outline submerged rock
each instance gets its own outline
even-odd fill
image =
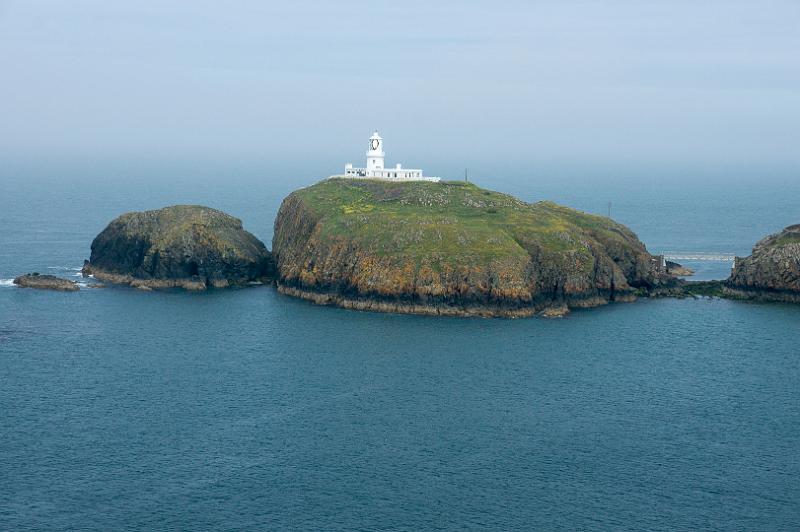
[[[189,290],[204,290],[210,287],[221,288],[246,284],[268,278],[271,272],[271,256],[262,242],[243,228],[240,220],[220,211],[203,206],[179,205],[157,210],[124,214],[111,222],[91,243],[91,259],[84,264],[83,273],[111,283],[124,284],[143,289],[155,289],[179,287]]]
[[[737,257],[730,277],[725,284],[724,290],[727,296],[777,301],[800,302],[800,223],[786,228],[779,233],[768,236],[757,243],[750,256],[743,258]]]
[[[80,288],[76,282],[50,275],[43,275],[35,272],[14,278],[13,283],[21,287],[61,291],[78,291]]]
[[[547,316],[563,315],[568,309],[636,299],[634,295],[676,282],[629,229],[607,218],[591,215],[547,202],[529,204],[510,196],[460,182],[389,182],[373,180],[330,179],[292,193],[283,202],[275,223],[274,248],[279,291],[319,303],[356,309],[441,315],[528,316],[541,312]]]

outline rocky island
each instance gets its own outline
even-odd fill
[[[675,284],[675,279],[666,272],[660,257],[653,257],[630,229],[607,218],[588,214],[547,202],[530,204],[510,196],[463,182],[398,182],[357,179],[330,179],[296,191],[283,200],[276,220],[273,247],[278,287],[280,292],[321,303],[356,309],[424,314],[497,316],[562,315],[570,308],[595,306],[614,301],[631,301],[637,296]]]
[[[179,205],[156,210],[123,214],[111,222],[92,242],[90,259],[84,264],[84,275],[93,275],[98,279],[117,284],[124,284],[143,289],[183,288],[189,290],[204,290],[210,287],[221,288],[261,281],[271,275],[271,255],[262,242],[244,229],[240,220],[220,211],[203,206]]]
[[[723,295],[730,297],[770,301],[800,302],[800,224],[787,227],[779,233],[767,236],[756,244],[750,256],[743,258],[737,257],[730,277],[724,284],[722,290]]]

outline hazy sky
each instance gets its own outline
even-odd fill
[[[506,166],[540,160],[685,162],[800,165],[800,1],[752,1],[647,0],[478,2],[450,1],[216,1],[0,0],[0,154],[34,156],[43,154],[249,157],[361,163],[371,130],[379,128],[386,140],[389,163],[423,164],[432,161],[497,162]]]

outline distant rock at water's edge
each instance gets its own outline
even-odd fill
[[[78,291],[80,288],[76,282],[50,275],[44,275],[34,272],[35,273],[26,274],[18,277],[13,280],[13,284],[17,285],[21,287],[60,291]]]

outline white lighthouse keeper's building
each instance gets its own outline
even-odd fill
[[[400,163],[393,168],[385,169],[384,162],[385,154],[383,150],[383,139],[376,130],[369,139],[366,168],[356,168],[350,163],[346,164],[344,174],[330,177],[365,178],[380,179],[394,181],[410,181],[417,180],[438,182],[441,178],[424,176],[421,169],[403,169]]]

